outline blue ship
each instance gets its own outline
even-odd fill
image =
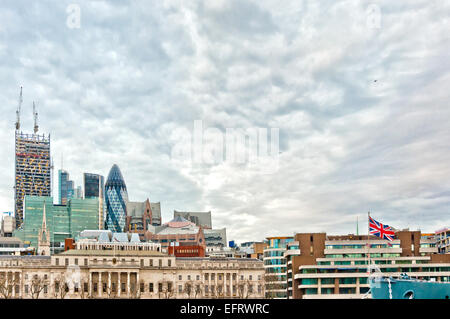
[[[380,277],[370,278],[369,282],[370,284],[370,291],[373,299],[450,299],[450,282],[445,282],[427,281],[414,279],[402,274],[400,278],[384,277]]]

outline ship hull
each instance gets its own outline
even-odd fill
[[[370,280],[370,287],[373,300],[374,299],[450,299],[450,283],[442,282],[436,282],[413,280],[407,279],[378,278]]]

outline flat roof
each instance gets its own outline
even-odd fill
[[[121,250],[117,249],[113,250],[93,250],[75,249],[71,249],[54,256],[109,256],[114,257],[112,256],[125,257],[141,257],[150,256],[169,257],[169,255],[158,251],[148,250]]]

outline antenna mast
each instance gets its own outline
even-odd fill
[[[38,113],[36,111],[35,103],[33,100],[33,109],[34,125],[34,131],[35,135],[37,133],[39,128],[38,123]]]
[[[22,86],[21,85],[20,92],[18,107],[16,111],[16,122],[15,124],[17,132],[20,128],[20,119],[21,107],[23,100],[22,90]]]

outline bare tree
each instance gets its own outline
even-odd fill
[[[215,296],[218,298],[223,298],[225,293],[224,289],[224,285],[223,284],[219,284],[215,286]]]
[[[284,281],[281,281],[278,276],[271,274],[266,274],[264,277],[264,285],[263,285],[265,293],[265,298],[270,299],[271,299],[275,298],[277,293],[276,290],[279,290],[284,289]]]
[[[173,281],[163,280],[162,280],[158,282],[158,295],[160,299],[164,298],[165,299],[169,299],[173,297],[174,296]]]
[[[14,289],[15,289],[16,285],[19,285],[20,283],[19,277],[11,273],[11,276],[8,276],[8,273],[4,273],[0,274],[0,294],[4,299],[8,299],[12,298]]]
[[[263,296],[264,299],[265,297],[265,286],[264,277],[262,276],[258,279],[257,283],[258,287],[261,287],[256,289],[258,289],[258,293]]]
[[[246,297],[246,281],[239,281],[237,285],[238,295],[240,299],[245,299]]]
[[[53,286],[53,294],[55,298],[64,299],[67,294],[69,291],[69,287],[65,274],[60,274],[57,279],[55,279],[52,286]]]
[[[130,298],[133,299],[140,299],[141,297],[141,285],[144,285],[144,281],[142,280],[140,280],[140,282],[130,286]]]
[[[248,299],[253,293],[254,295],[254,287],[253,283],[249,280],[240,280],[237,285],[238,295],[240,299]]]
[[[188,297],[189,299],[191,296],[194,292],[194,285],[192,281],[188,281],[184,284],[184,288],[183,291]]]
[[[48,287],[49,281],[42,276],[37,276],[39,275],[35,274],[31,282],[31,287],[30,291],[33,299],[38,299],[42,291],[47,287]]]
[[[196,299],[198,296],[202,296],[203,290],[203,283],[201,282],[197,282],[196,281],[194,290],[195,296]]]
[[[105,292],[108,297],[108,299],[113,299],[117,297],[118,293],[118,288],[120,287],[116,287],[116,284],[112,282],[111,281],[110,285],[107,285],[106,290],[106,292]]]

